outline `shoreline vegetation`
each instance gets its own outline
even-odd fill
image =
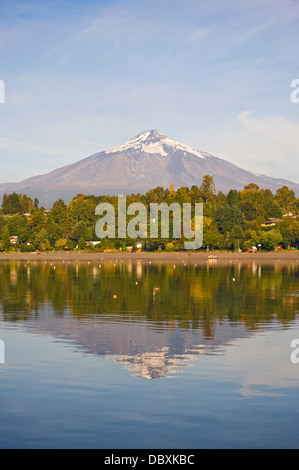
[[[136,194],[126,195],[124,206],[119,202],[119,196],[88,196],[80,193],[67,204],[61,199],[57,200],[50,209],[39,206],[39,201],[24,194],[4,194],[0,215],[0,259],[7,257],[21,259],[22,253],[25,259],[32,255],[34,259],[64,258],[105,259],[112,256],[112,260],[122,256],[126,259],[138,257],[157,259],[175,259],[179,257],[195,257],[199,260],[207,258],[215,252],[218,259],[252,259],[260,259],[266,252],[273,253],[274,259],[299,256],[299,213],[299,198],[285,185],[274,194],[268,189],[260,189],[256,184],[250,183],[239,191],[232,189],[226,194],[216,191],[213,176],[205,175],[199,188],[195,184],[190,188],[183,186],[175,190],[172,183],[169,188],[158,187],[150,190],[145,194]],[[203,234],[203,242],[200,249],[189,254],[185,253],[193,248],[192,243],[197,234],[196,203],[203,206],[202,228]],[[190,209],[189,220],[179,219],[175,216],[175,208],[186,206]],[[108,216],[107,205],[113,214],[113,223]],[[96,229],[98,225],[103,228],[99,236]],[[124,216],[128,226],[123,228]],[[152,213],[153,205],[158,212]],[[106,207],[98,212],[100,205]],[[270,255],[266,259],[272,259]]]

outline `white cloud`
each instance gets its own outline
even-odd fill
[[[224,134],[218,142],[218,150],[217,155],[251,171],[275,177],[288,179],[295,182],[299,182],[299,172],[297,163],[299,156],[299,122],[286,117],[274,116],[255,117],[250,111],[244,111],[238,115],[236,129],[225,136]]]
[[[258,333],[248,338],[244,338],[232,342],[226,353],[226,367],[231,367],[234,372],[238,371],[242,375],[240,391],[241,395],[245,398],[261,395],[265,395],[273,396],[276,394],[281,394],[286,387],[296,387],[298,383],[298,372],[290,357],[293,350],[290,346],[295,334],[295,329],[291,329],[282,331],[270,331]]]

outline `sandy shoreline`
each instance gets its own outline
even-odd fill
[[[226,252],[187,252],[181,252],[169,253],[165,252],[157,253],[144,252],[140,253],[110,253],[76,252],[62,252],[40,253],[24,253],[0,254],[0,262],[8,260],[25,261],[42,261],[81,262],[118,261],[128,261],[133,262],[135,261],[177,263],[197,263],[218,262],[230,262],[234,261],[248,263],[254,262],[265,263],[275,263],[279,262],[294,263],[299,263],[299,251],[289,252],[250,253]],[[211,255],[216,257],[211,259]]]

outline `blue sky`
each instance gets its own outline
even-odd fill
[[[156,129],[186,144],[228,160],[248,170],[299,182],[299,105],[291,102],[291,81],[299,77],[299,0],[171,0],[58,0],[0,0],[0,78],[5,84],[5,103],[0,104],[0,182],[19,181],[31,176],[44,173],[123,143],[144,130]]]

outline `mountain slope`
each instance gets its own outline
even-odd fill
[[[32,197],[38,197],[42,204],[51,204],[60,197],[67,202],[78,193],[93,194],[112,194],[138,192],[143,193],[157,186],[169,187],[172,182],[176,188],[184,185],[190,187],[194,184],[200,186],[203,176],[207,174],[213,175],[217,190],[226,192],[232,189],[242,189],[247,183],[256,183],[262,188],[268,188],[274,191],[285,185],[299,194],[299,184],[288,181],[255,174],[242,169],[231,163],[205,152],[201,152],[174,140],[155,130],[149,130],[141,133],[126,143],[95,154],[78,162],[53,171],[47,174],[30,178],[19,183],[0,184],[0,196],[13,191],[25,193]]]

